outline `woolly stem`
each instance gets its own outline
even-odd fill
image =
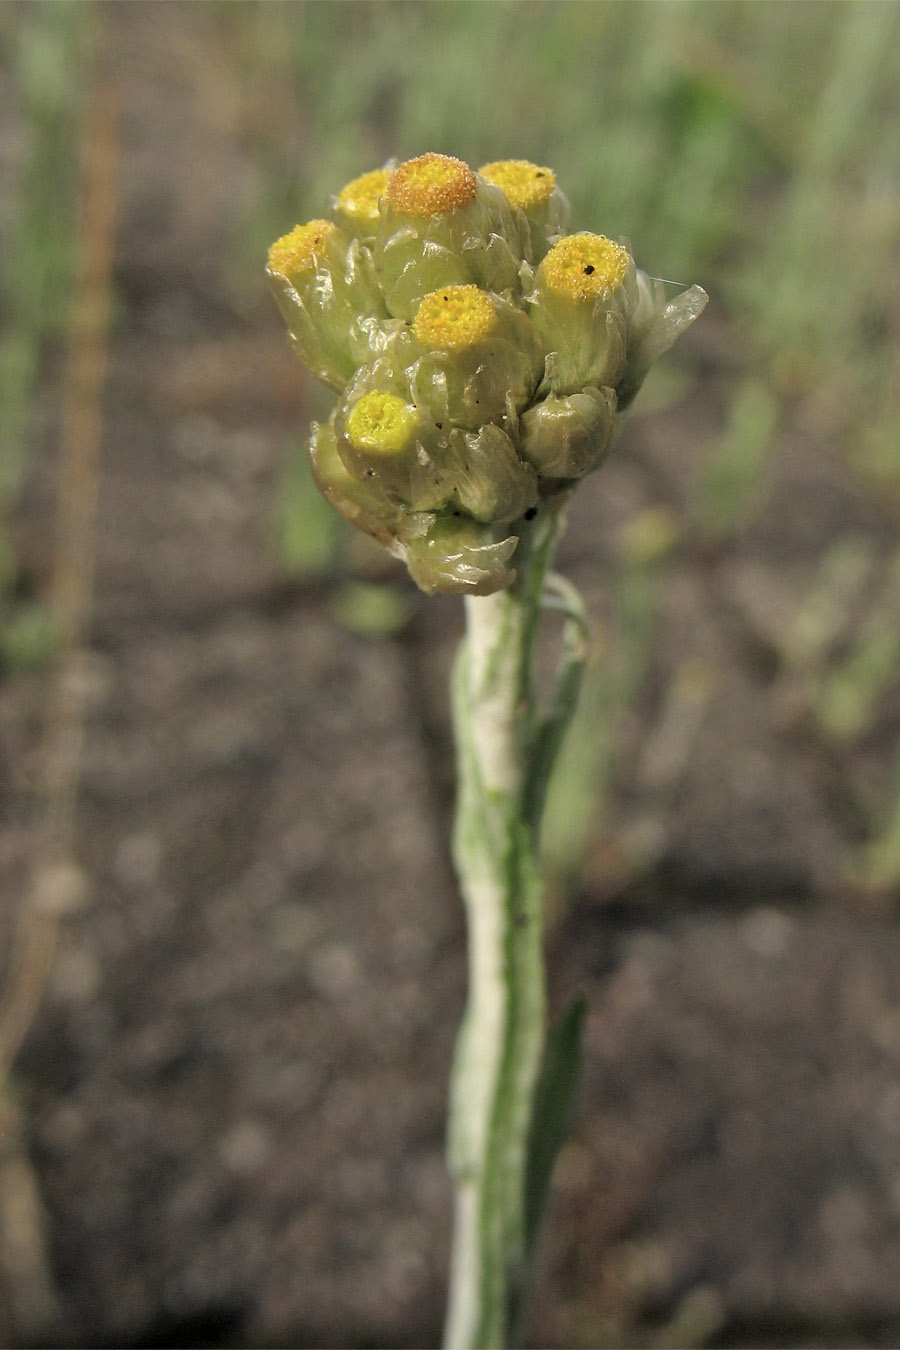
[[[467,631],[454,676],[454,718],[459,774],[454,856],[467,914],[469,947],[469,994],[455,1058],[451,1088],[449,1151],[456,1192],[455,1224],[445,1345],[451,1350],[480,1350],[511,1345],[526,1285],[531,1244],[526,1193],[535,1094],[544,1046],[544,980],[542,892],[537,856],[540,790],[532,780],[536,751],[547,739],[535,706],[533,664],[543,587],[559,527],[558,511],[543,509],[533,521],[522,526],[516,558],[517,578],[509,591],[466,599]]]

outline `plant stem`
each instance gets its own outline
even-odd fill
[[[445,1344],[449,1350],[483,1350],[511,1345],[525,1284],[531,1243],[526,1220],[526,1178],[535,1089],[544,1045],[544,987],[542,887],[537,858],[537,821],[527,805],[536,795],[529,769],[539,740],[533,683],[534,650],[543,588],[558,529],[558,512],[544,508],[532,523],[521,525],[516,580],[507,592],[466,599],[467,632],[454,677],[454,718],[459,774],[454,856],[467,913],[469,936],[469,995],[454,1062],[450,1111],[450,1164],[456,1187],[455,1226]]]

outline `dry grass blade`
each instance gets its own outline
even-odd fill
[[[84,644],[92,604],[95,524],[102,425],[102,394],[107,362],[117,178],[117,92],[110,82],[99,82],[89,104],[83,137],[83,161],[76,275],[62,416],[57,537],[52,606],[62,645],[50,687],[36,831],[35,863],[26,900],[22,907],[9,964],[8,986],[0,1003],[0,1081],[14,1059],[38,1007],[52,965],[60,916],[78,900],[82,886],[80,873],[71,861],[74,813],[81,749],[85,651]]]

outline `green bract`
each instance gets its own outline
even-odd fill
[[[422,590],[488,595],[508,586],[515,575],[516,521],[600,465],[611,445],[617,415],[631,402],[653,362],[701,312],[708,297],[696,285],[667,300],[663,284],[638,271],[626,246],[587,232],[567,234],[568,207],[551,170],[521,160],[485,164],[479,173],[449,155],[429,154],[366,174],[347,185],[332,202],[332,219],[313,220],[277,240],[269,251],[268,274],[300,360],[339,394],[330,422],[315,427],[308,448],[316,484],[344,517],[402,558]]]

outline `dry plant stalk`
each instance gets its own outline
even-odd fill
[[[60,642],[50,686],[38,792],[35,860],[26,897],[18,915],[6,987],[0,1007],[0,1083],[10,1067],[39,1006],[54,958],[60,917],[77,903],[84,885],[72,859],[75,800],[81,752],[85,641],[92,606],[96,515],[102,423],[102,393],[107,364],[118,167],[117,90],[105,80],[96,86],[88,108],[82,143],[82,171],[75,282],[63,395],[55,562],[51,597],[52,617]]]

